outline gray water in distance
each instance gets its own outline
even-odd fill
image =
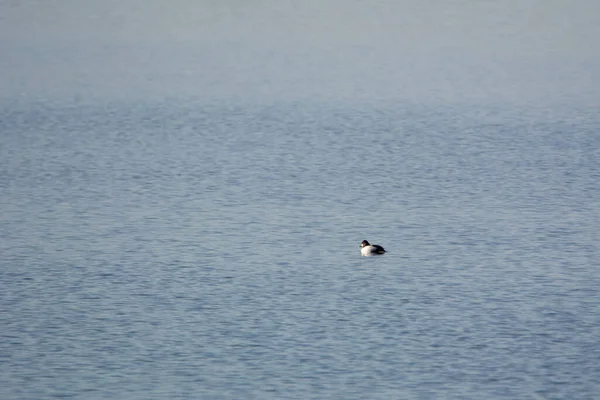
[[[600,1],[371,1],[236,2],[128,0],[114,2],[0,2],[0,399],[578,399],[600,399],[600,113]],[[359,245],[363,238],[387,248],[382,257],[359,257]]]
[[[600,307],[598,259],[600,121],[595,110],[579,110],[568,118],[550,113],[523,115],[518,109],[429,109],[421,106],[343,107],[297,103],[262,106],[178,103],[54,109],[41,106],[7,106],[2,113],[2,236],[1,397],[8,399],[45,398],[562,398],[596,398],[600,390]],[[389,252],[381,257],[359,257],[359,242],[365,238],[384,246]]]

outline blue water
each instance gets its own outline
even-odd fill
[[[258,102],[182,100],[71,104],[5,101],[1,110],[0,185],[0,398],[7,399],[77,398],[271,399],[425,399],[432,398],[475,399],[595,399],[600,391],[600,186],[600,119],[596,109],[583,107],[525,108],[497,104],[371,103],[322,101]],[[387,248],[381,257],[359,257],[359,245],[363,238]]]

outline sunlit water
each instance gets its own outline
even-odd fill
[[[13,103],[4,105],[1,116],[0,179],[0,286],[0,396],[4,399],[63,398],[301,399],[484,398],[597,398],[600,391],[600,271],[599,264],[600,188],[600,120],[595,109],[554,110],[495,107],[290,102],[274,104],[180,102],[67,106]],[[364,238],[386,247],[386,255],[360,258],[359,245]]]

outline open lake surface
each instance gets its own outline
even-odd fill
[[[266,0],[251,2],[125,0],[117,2],[63,0],[59,2],[0,2],[0,400],[295,399],[385,400],[396,399],[600,399],[600,4],[597,0],[504,2],[383,0],[368,2],[352,0],[281,2]],[[360,257],[359,243],[365,239],[388,250],[383,256]]]
[[[540,110],[527,114],[515,109],[439,108],[402,104],[377,107],[303,103],[256,106],[242,105],[189,103],[120,105],[52,108],[39,105],[8,104],[2,111],[0,258],[2,262],[0,396],[5,399],[62,398],[96,399],[105,398],[298,398],[390,399],[395,398],[596,398],[600,392],[600,294],[599,239],[600,120],[595,110]],[[359,244],[364,238],[384,246],[388,253],[378,257],[359,257]]]

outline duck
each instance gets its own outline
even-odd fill
[[[361,255],[363,256],[376,255],[380,255],[385,253],[385,249],[381,246],[376,244],[375,245],[371,245],[367,240],[363,240],[360,245],[361,249]]]

